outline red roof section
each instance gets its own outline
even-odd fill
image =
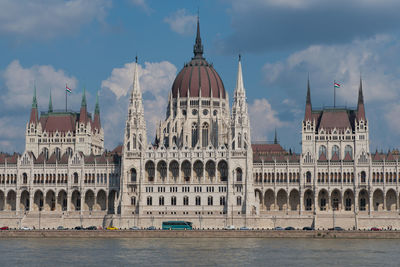
[[[187,97],[189,90],[190,92],[190,97],[199,97],[201,89],[201,97],[210,97],[210,91],[212,97],[217,98],[225,98],[226,94],[224,86],[222,81],[220,77],[213,67],[204,59],[194,59],[187,64],[186,64],[176,77],[174,82],[172,86],[172,97],[177,98],[179,92],[180,97]]]
[[[330,110],[328,111],[323,111],[321,120],[320,124],[320,128],[327,129],[332,129],[336,128],[337,129],[341,129],[352,128],[349,119],[349,117],[346,110]]]
[[[347,161],[352,161],[353,160],[348,151],[345,155],[344,159],[342,160]]]
[[[65,133],[69,131],[74,133],[75,129],[76,118],[74,115],[70,114],[61,115],[53,114],[50,113],[49,116],[43,117],[43,115],[40,119],[40,122],[42,126],[43,131],[50,132],[56,132],[56,131]]]

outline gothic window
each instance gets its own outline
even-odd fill
[[[127,145],[127,149],[129,152],[130,148],[130,142],[128,142]]]
[[[227,181],[228,177],[228,167],[226,161],[223,161],[223,160],[218,163],[218,171],[219,177],[221,182]]]
[[[309,171],[307,171],[306,176],[306,183],[311,183],[311,172]]]
[[[148,206],[152,206],[152,198],[153,197],[149,196],[147,198],[147,204]]]
[[[242,200],[241,196],[238,196],[237,199],[237,206],[241,206],[242,204]]]
[[[237,168],[236,171],[236,178],[237,182],[242,182],[242,172],[241,168]]]
[[[159,205],[162,206],[164,205],[164,198],[165,197],[161,196],[159,198]]]
[[[225,196],[221,196],[220,199],[220,205],[223,206],[225,205],[226,200]]]
[[[147,174],[147,179],[149,182],[153,182],[154,180],[155,173],[155,169],[154,162],[150,161],[148,161],[145,166],[146,176]]]
[[[202,147],[206,147],[208,146],[209,132],[209,127],[208,123],[204,123],[202,127]]]
[[[73,154],[72,149],[73,148],[68,147],[66,151],[68,155],[68,156],[72,156],[72,152]]]
[[[319,148],[319,157],[321,157],[322,153],[326,158],[326,147],[323,145],[322,144]]]
[[[366,175],[365,171],[362,171],[361,174],[361,183],[365,183],[366,181]]]
[[[131,197],[131,205],[135,206],[136,204],[136,197]]]
[[[345,157],[348,153],[351,158],[353,157],[353,151],[351,146],[350,145],[346,145],[345,150]]]
[[[25,173],[23,173],[23,184],[27,184],[27,174]]]
[[[201,204],[201,197],[200,196],[196,196],[195,201],[197,206],[200,206]]]
[[[198,127],[196,123],[193,123],[192,126],[192,147],[195,147],[197,143],[198,139]]]
[[[75,172],[73,175],[74,183],[77,184],[78,182],[78,174]]]
[[[132,149],[136,149],[136,136],[137,135],[133,134],[132,139]]]
[[[43,151],[44,157],[47,161],[48,159],[49,154],[48,156],[48,154],[49,152],[47,148],[43,148],[42,153]]]
[[[183,205],[187,206],[188,204],[189,206],[189,200],[188,196],[184,196],[183,199]]]
[[[137,173],[135,168],[133,168],[130,170],[131,174],[131,182],[136,182],[137,177]]]
[[[336,145],[335,144],[332,148],[332,157],[336,154],[337,156],[341,155],[339,153],[339,147]]]
[[[208,205],[211,206],[213,205],[213,198],[214,197],[210,196],[208,198]]]
[[[176,198],[177,197],[173,196],[171,198],[171,204],[172,206],[176,206]]]
[[[139,134],[139,150],[143,149],[142,148],[142,136],[143,135]]]
[[[242,141],[242,137],[240,133],[238,133],[238,145],[237,143],[238,148],[241,148]]]

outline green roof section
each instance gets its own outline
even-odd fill
[[[34,85],[34,93],[32,103],[32,108],[33,108],[37,109],[37,105],[36,90],[36,82]]]

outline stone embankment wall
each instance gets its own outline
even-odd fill
[[[201,231],[197,230],[178,231],[162,230],[96,230],[94,231],[82,230],[10,230],[0,231],[0,238],[306,238],[329,239],[400,239],[400,231],[381,231],[377,232],[369,231],[309,231],[295,230],[291,231],[257,230],[212,230],[214,231],[204,230]]]

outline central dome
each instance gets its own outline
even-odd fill
[[[201,43],[199,21],[197,23],[197,32],[196,41],[194,47],[194,56],[190,62],[186,64],[176,77],[172,86],[172,97],[177,99],[179,91],[179,97],[189,97],[199,97],[226,98],[226,94],[222,80],[212,65],[207,62],[203,56],[203,47]]]

